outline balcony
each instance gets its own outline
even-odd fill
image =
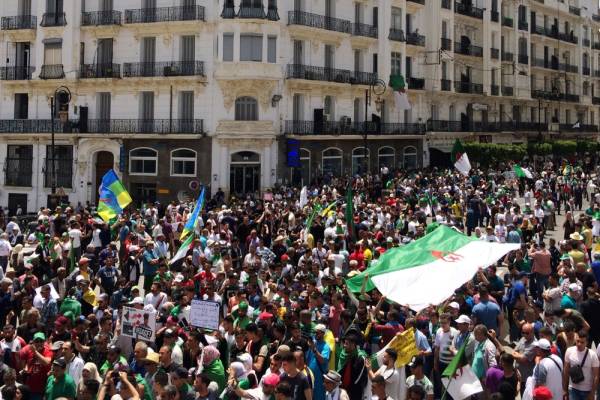
[[[569,5],[569,13],[570,13],[577,16],[581,16],[581,8]]]
[[[378,36],[378,28],[375,26],[366,24],[358,23],[354,23],[353,26],[353,35],[373,38],[377,38]]]
[[[559,66],[559,70],[565,72],[574,73],[578,73],[578,66],[569,64],[567,63],[560,63]]]
[[[455,53],[472,56],[477,57],[483,57],[483,48],[479,46],[471,45],[467,45],[463,43],[461,43],[455,42],[454,47],[454,49]]]
[[[518,63],[523,64],[528,64],[529,62],[529,60],[528,55],[524,54],[518,54]]]
[[[305,136],[312,135],[363,135],[366,133],[370,135],[416,135],[425,133],[425,124],[411,123],[376,123],[371,121],[363,122],[329,121],[325,121],[321,124],[316,124],[312,121],[294,120],[285,120],[284,132],[288,134]]]
[[[537,58],[532,58],[532,66],[542,68],[557,70],[559,69],[559,65],[556,59],[552,60]]]
[[[122,21],[122,13],[119,11],[96,11],[92,12],[82,12],[81,26],[102,26],[121,25]]]
[[[406,43],[412,45],[424,47],[426,42],[426,37],[417,33],[414,32],[412,33],[407,34],[406,39]]]
[[[410,89],[423,90],[425,87],[425,79],[423,78],[419,78],[409,77],[407,80],[408,88]]]
[[[511,86],[502,86],[501,89],[502,96],[514,96],[514,88]]]
[[[426,125],[427,131],[442,132],[493,132],[497,131],[497,124],[493,122],[475,121],[459,121],[437,120],[428,120]]]
[[[111,78],[120,78],[121,76],[120,72],[121,68],[120,64],[115,64],[109,63],[107,64],[85,64],[81,69],[79,75],[80,79],[88,79]]]
[[[491,95],[494,96],[498,96],[499,94],[499,86],[497,85],[491,85],[490,87]]]
[[[253,19],[265,19],[266,17],[263,7],[248,6],[242,5],[244,6],[240,6],[237,16],[238,18]]]
[[[311,66],[299,64],[287,64],[286,77],[288,79],[300,79],[316,81],[322,81],[348,84],[351,80],[352,73],[348,70],[337,69],[333,68]]]
[[[202,61],[181,61],[177,62],[150,62],[128,63],[123,64],[123,78],[144,77],[166,77],[189,76],[204,76],[204,65]]]
[[[483,9],[476,7],[472,6],[471,4],[457,3],[455,1],[455,12],[459,14],[464,15],[478,19],[483,19]]]
[[[467,82],[455,81],[454,84],[455,91],[459,93],[479,94],[483,94],[483,85],[484,84]]]
[[[133,9],[125,10],[125,24],[138,24],[164,22],[189,21],[204,21],[205,11],[204,7],[200,6],[185,6],[181,7],[167,7],[155,8]]]
[[[491,58],[494,59],[498,60],[500,57],[500,53],[499,49],[495,48],[490,48]]]
[[[589,67],[582,67],[582,74],[585,75],[590,76],[591,71]]]
[[[397,29],[390,29],[388,39],[393,41],[404,42],[406,39],[403,30]]]
[[[288,25],[298,25],[344,33],[351,34],[352,32],[352,25],[350,21],[331,17],[299,11],[288,11]]]
[[[598,131],[598,127],[597,125],[585,124],[580,124],[579,127],[575,127],[574,124],[559,124],[559,130],[561,131],[572,132],[596,132]]]
[[[444,50],[448,51],[452,51],[452,40],[447,38],[441,38],[441,49]]]
[[[518,20],[518,29],[521,30],[528,31],[528,22],[524,20]]]
[[[513,23],[514,23],[512,18],[508,17],[503,17],[502,20],[502,25],[505,26],[513,28]]]
[[[592,97],[592,104],[596,105],[600,105],[600,97]]]
[[[60,13],[44,13],[42,19],[40,26],[45,27],[55,27],[64,26],[67,24],[66,21],[66,17],[64,12]]]
[[[590,47],[591,43],[590,39],[582,39],[582,46],[586,47]]]
[[[535,99],[542,99],[552,101],[560,101],[573,102],[578,103],[580,99],[579,95],[561,93],[557,91],[533,90],[531,92],[531,97]]]
[[[492,10],[490,13],[490,18],[492,22],[499,22],[499,12],[497,11]]]
[[[362,85],[372,85],[377,79],[377,73],[364,72],[360,71],[355,71],[351,72],[350,82],[351,84]]]
[[[451,80],[445,79],[441,79],[441,90],[444,91],[451,91]]]
[[[577,45],[578,43],[578,37],[571,33],[559,33],[558,36],[559,40],[569,43]]]
[[[5,67],[0,67],[0,80],[10,81],[19,80],[31,80],[33,71],[34,73],[35,67],[20,66],[9,66]]]
[[[203,120],[198,119],[190,120],[164,119],[143,120],[129,119],[112,119],[110,120],[88,120],[87,123],[81,123],[77,120],[68,122],[63,124],[60,120],[54,120],[54,131],[66,133],[74,132],[89,133],[103,133],[126,134],[146,133],[165,134],[172,133],[203,134]],[[29,120],[0,120],[0,133],[51,133],[52,129],[52,120]]]
[[[501,61],[512,62],[514,61],[514,54],[510,52],[501,51]]]
[[[441,7],[445,9],[451,10],[451,8],[452,0],[441,0]]]
[[[22,15],[18,16],[2,17],[0,21],[0,30],[11,30],[32,29],[36,29],[37,25],[37,17],[29,15]]]
[[[42,65],[41,71],[39,75],[40,79],[63,79],[65,76],[64,70],[62,64],[57,64],[55,65]]]

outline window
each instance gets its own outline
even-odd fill
[[[180,60],[186,63],[193,63],[195,60],[195,36],[192,35],[188,36],[182,36],[180,40]]]
[[[171,151],[171,176],[196,176],[196,165],[197,153],[190,149],[179,149]]]
[[[52,187],[52,183],[55,183],[54,187],[72,188],[73,164],[73,151],[72,146],[66,145],[55,145],[55,155],[53,158],[52,150],[52,146],[48,145],[46,149],[46,157],[44,170],[45,180],[45,187]],[[54,160],[54,168],[52,168],[52,160]]]
[[[395,162],[395,151],[393,147],[385,146],[378,149],[378,166],[379,172],[385,165],[390,171],[394,168]]]
[[[257,102],[254,98],[245,96],[240,98],[236,99],[235,106],[235,120],[240,121],[254,121],[258,120],[258,106]]]
[[[132,175],[149,175],[153,176],[157,175],[158,152],[156,150],[149,148],[137,148],[130,151],[129,158],[129,173]]]
[[[391,74],[394,75],[402,75],[402,57],[401,53],[396,52],[392,52],[391,55]]]
[[[262,35],[240,34],[240,61],[251,61],[262,62]]]
[[[327,148],[322,153],[322,167],[323,175],[325,176],[340,177],[342,174],[342,151],[337,148]]]
[[[226,62],[231,62],[233,61],[234,49],[233,50],[234,44],[234,34],[232,33],[224,33],[223,36],[223,61]]]
[[[44,50],[44,65],[58,65],[62,64],[62,42],[60,43],[45,43]]]
[[[269,36],[267,42],[267,62],[270,63],[276,63],[276,57],[277,37],[275,36]]]
[[[588,81],[584,81],[582,87],[584,97],[589,95],[589,83]]]
[[[298,40],[294,40],[293,47],[293,63],[297,65],[301,65],[303,62],[303,41]]]
[[[139,111],[141,127],[140,131],[149,133],[153,132],[154,122],[154,92],[146,91],[141,92],[140,99],[140,111]]]
[[[417,168],[417,149],[413,146],[408,146],[403,148],[403,165],[404,169],[411,170],[413,170]]]
[[[193,132],[194,122],[194,91],[181,91],[179,94],[179,132]]]
[[[369,169],[369,151],[363,147],[358,147],[360,148],[355,148],[352,152],[352,175],[362,174],[366,173]]]
[[[356,98],[354,99],[353,108],[353,118],[355,122],[362,122],[362,103],[360,98]]]
[[[396,30],[401,30],[402,28],[402,11],[401,9],[396,7],[392,7],[391,12],[391,29]]]
[[[18,186],[25,187],[32,186],[33,145],[8,145],[5,170],[5,185],[10,186]]]
[[[28,93],[14,93],[14,119],[28,119]]]
[[[294,94],[293,97],[293,120],[296,121],[300,121],[304,120],[304,96],[301,94]]]
[[[304,148],[300,148],[300,158],[302,186],[310,184],[311,174],[311,155],[310,151]]]
[[[334,97],[330,96],[325,96],[324,101],[324,113],[326,117],[326,121],[334,121],[335,119],[335,101]]]

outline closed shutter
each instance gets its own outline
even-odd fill
[[[276,63],[276,57],[277,37],[275,36],[269,36],[268,39],[268,44],[267,48],[268,52],[267,57],[267,62],[272,63]]]
[[[240,35],[240,61],[262,61],[262,36],[252,35]]]
[[[302,121],[304,118],[304,109],[303,111],[304,100],[303,95],[299,94],[294,94],[293,99],[293,120],[296,121]]]
[[[303,11],[303,0],[294,0],[294,11],[299,12]]]
[[[196,3],[196,0],[181,0],[181,6],[184,7],[195,7]]]
[[[44,50],[44,65],[58,65],[62,63],[62,48],[61,44],[56,44],[46,44]]]
[[[154,92],[141,92],[141,119],[146,121],[154,119]]]
[[[181,36],[181,61],[186,62],[195,62],[195,36]]]
[[[156,54],[155,50],[156,48],[156,37],[144,37],[142,40],[142,62],[147,63],[154,63]]]
[[[234,37],[233,33],[224,33],[223,36],[223,61],[233,61],[233,45]]]
[[[182,120],[190,121],[194,119],[194,91],[181,91],[179,98],[180,102],[179,107],[179,119]]]
[[[57,8],[57,0],[46,0],[46,13],[55,13]]]
[[[334,68],[334,53],[333,46],[331,45],[325,45],[325,68]]]
[[[108,38],[106,39],[98,39],[98,64],[103,65],[112,64],[113,58],[113,38]]]
[[[143,0],[142,3],[142,8],[147,9],[152,9],[156,8],[156,0]]]
[[[303,64],[303,42],[298,40],[294,40],[294,46],[293,63],[299,65]]]
[[[106,121],[110,120],[111,116],[111,92],[98,92],[97,95],[97,117],[99,120]]]
[[[19,0],[18,7],[18,9],[19,15],[26,16],[32,15],[31,14],[31,0]]]
[[[114,9],[113,0],[101,0],[100,3],[100,11],[107,12],[107,11],[111,11]]]

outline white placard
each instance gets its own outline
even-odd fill
[[[122,315],[121,332],[122,335],[134,338],[138,340],[142,340],[151,342],[155,341],[156,323],[156,312],[151,312],[129,307],[123,307]]]
[[[195,327],[206,328],[212,330],[218,330],[219,326],[219,315],[220,307],[217,302],[200,300],[194,299],[196,300],[192,300],[191,306],[190,319],[191,319],[190,324]]]
[[[448,394],[450,394],[454,400],[463,400],[475,394],[483,391],[480,381],[471,369],[470,365],[466,365],[456,371],[456,376],[451,380],[448,386],[448,378],[442,378],[443,385],[448,387]]]

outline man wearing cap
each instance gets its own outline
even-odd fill
[[[429,379],[424,373],[424,360],[423,356],[415,356],[409,364],[410,370],[412,374],[406,380],[406,386],[408,390],[413,386],[418,386],[422,387],[426,394],[428,400],[433,400],[434,392],[434,388],[432,383]]]
[[[238,304],[238,308],[231,313],[235,315],[234,327],[238,328],[245,329],[251,321],[247,314],[249,306],[247,301],[242,301]]]
[[[19,351],[19,357],[22,382],[30,388],[30,398],[34,400],[41,400],[43,395],[47,377],[49,372],[53,353],[47,343],[45,334],[41,332],[37,332],[33,336],[32,342]]]
[[[324,339],[327,329],[324,324],[317,324],[315,327],[315,333],[314,340],[310,339],[308,342],[309,350],[306,354],[307,364],[314,376],[314,380],[313,384],[314,388],[313,397],[316,400],[325,400],[325,389],[323,385],[323,375],[327,372],[331,353],[330,346],[326,343]]]
[[[568,292],[564,294],[561,300],[561,309],[577,309],[577,303],[576,299],[579,295],[580,298],[581,287],[576,283],[571,283],[568,287]]]
[[[326,400],[349,400],[349,396],[345,389],[341,388],[341,378],[340,374],[335,371],[331,370],[324,375],[324,384],[326,391]]]
[[[273,373],[269,374],[265,375],[261,381],[261,385],[253,389],[249,389],[245,390],[236,385],[234,390],[236,395],[243,399],[260,400],[271,400],[274,395],[276,386],[280,383],[280,375]]]
[[[74,400],[76,396],[76,385],[72,377],[65,373],[67,364],[64,358],[62,357],[53,360],[51,374],[48,378],[45,390],[45,400],[52,400],[60,398],[66,398],[72,400]]]
[[[534,368],[533,372],[534,386],[535,388],[543,386],[548,388],[551,392],[551,400],[562,400],[563,398],[562,378],[563,362],[558,356],[551,353],[551,343],[546,339],[541,339],[536,342],[536,350],[539,361]]]

